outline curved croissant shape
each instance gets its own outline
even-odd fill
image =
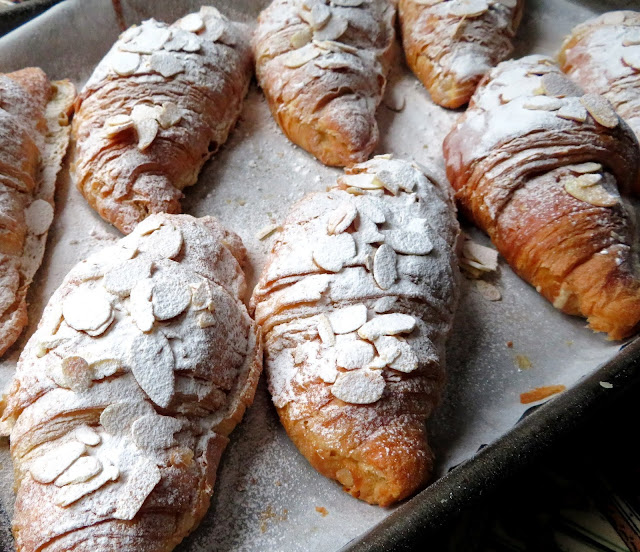
[[[609,100],[621,117],[625,119],[640,141],[640,12],[628,11],[616,11],[607,13],[576,26],[565,40],[559,55],[559,61],[562,69],[586,91],[602,95]]]
[[[621,339],[632,334],[640,320],[640,284],[633,217],[618,190],[629,191],[635,183],[640,163],[640,152],[633,133],[603,97],[584,93],[563,74],[550,58],[531,56],[520,60],[501,63],[476,92],[468,109],[445,140],[444,149],[448,176],[463,209],[477,225],[488,233],[497,248],[516,272],[563,312],[586,317],[591,329],[608,333],[609,339]]]
[[[299,450],[320,473],[341,483],[347,492],[367,502],[387,506],[415,492],[429,480],[434,460],[427,439],[425,424],[439,400],[445,377],[445,341],[451,327],[458,296],[458,272],[455,246],[459,229],[448,187],[416,165],[382,156],[349,169],[330,192],[309,194],[292,208],[252,297],[256,320],[263,328],[270,391],[284,427]]]
[[[69,81],[51,82],[40,68],[28,68],[16,72],[0,75],[0,356],[18,339],[27,321],[26,295],[29,286],[42,261],[49,227],[53,220],[55,183],[68,144],[70,128],[68,123],[75,97],[75,89]]]
[[[329,3],[325,0],[275,0],[260,16],[253,40],[253,46],[258,81],[264,92],[274,117],[289,139],[315,156],[326,165],[349,166],[368,159],[377,144],[379,135],[374,113],[382,98],[391,61],[394,32],[395,9],[388,0],[333,0]]]
[[[91,76],[79,97],[73,122],[74,148],[73,171],[78,188],[97,212],[123,232],[128,233],[142,220],[152,213],[179,213],[183,188],[194,184],[204,163],[226,140],[240,113],[252,73],[251,53],[245,26],[229,21],[213,7],[203,7],[200,11],[186,16],[170,26],[152,19],[125,31]]]
[[[513,40],[522,17],[525,0],[400,0],[398,9],[401,23],[403,45],[408,65],[428,90],[434,102],[446,108],[457,108],[467,103],[484,75],[499,62],[507,58],[513,49]]]
[[[252,401],[261,368],[262,356],[259,335],[240,298],[246,289],[241,265],[246,253],[240,239],[209,216],[198,220],[186,215],[153,215],[137,226],[133,234],[75,266],[47,304],[38,328],[21,355],[13,385],[3,401],[2,432],[9,433],[17,490],[13,529],[18,552],[97,552],[117,549],[144,552],[169,552],[197,525],[209,506],[219,460],[232,430]]]

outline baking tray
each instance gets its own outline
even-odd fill
[[[489,302],[465,279],[462,300],[448,349],[449,382],[441,405],[429,424],[437,460],[435,484],[393,510],[369,506],[343,493],[338,485],[317,474],[291,444],[278,421],[262,379],[255,401],[234,433],[221,464],[211,509],[198,529],[177,549],[181,552],[240,550],[400,550],[446,521],[460,509],[535,456],[585,418],[585,413],[613,399],[636,380],[640,342],[632,342],[625,350],[584,328],[584,321],[560,314],[502,262],[494,281],[503,293],[501,302]],[[184,211],[197,216],[213,214],[242,236],[250,255],[249,281],[255,282],[274,237],[261,241],[255,235],[261,228],[282,220],[291,203],[310,191],[325,189],[340,171],[324,167],[285,138],[272,120],[261,92],[253,85],[239,122],[229,141],[203,171],[197,185],[185,192]],[[41,65],[52,78],[70,78],[80,87],[119,34],[118,19],[109,0],[66,0],[0,40],[0,72],[31,65]],[[22,345],[35,328],[45,303],[74,264],[115,239],[119,234],[96,215],[71,184],[64,168],[58,185],[56,213],[44,262],[29,293],[30,325],[21,340],[0,360],[0,385],[9,381]],[[433,105],[422,87],[399,60],[390,78],[390,94],[377,113],[382,137],[377,153],[391,152],[400,157],[441,163],[441,142],[458,114]],[[554,53],[571,27],[597,13],[611,9],[632,7],[636,1],[529,0],[515,54]],[[128,25],[149,17],[170,21],[197,8],[200,2],[189,0],[121,0],[123,18]],[[6,444],[0,447],[0,548],[12,549],[9,526],[12,504],[10,461]],[[565,385],[568,390],[532,412],[518,400],[521,392],[552,383]],[[219,0],[213,3],[232,17],[251,23],[266,0]],[[469,227],[474,240],[487,244],[487,237]],[[404,108],[397,112],[399,97]]]

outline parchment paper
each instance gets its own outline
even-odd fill
[[[438,461],[436,477],[442,475],[511,428],[528,407],[519,402],[519,394],[540,386],[562,384],[568,388],[616,354],[620,346],[588,331],[582,320],[562,315],[502,263],[494,280],[504,296],[500,302],[487,302],[467,280],[448,351],[449,382],[442,404],[429,424]],[[198,529],[177,549],[182,552],[227,551],[334,551],[385,517],[391,510],[370,506],[346,495],[337,484],[317,474],[289,441],[271,404],[263,378],[254,403],[235,432],[222,461],[210,511]],[[260,242],[255,234],[268,224],[280,222],[291,204],[310,191],[325,189],[340,171],[327,168],[287,140],[272,119],[260,91],[252,85],[240,121],[224,148],[206,165],[197,184],[186,192],[183,211],[197,216],[213,214],[241,236],[251,255],[251,282],[255,282],[274,236]],[[97,63],[120,34],[110,0],[68,0],[0,40],[0,71],[4,72],[39,64],[52,79],[71,78],[80,89]],[[65,167],[58,184],[56,212],[45,259],[29,292],[30,327],[0,363],[0,385],[4,388],[13,373],[20,350],[35,327],[47,300],[73,265],[118,237],[118,232],[94,213],[70,182]],[[422,86],[405,67],[400,54],[389,87],[395,100],[386,102],[393,108],[404,102],[403,110],[397,113],[383,104],[377,113],[382,137],[377,153],[391,152],[399,157],[441,163],[441,143],[458,113],[434,106]],[[632,7],[636,1],[529,0],[514,55],[534,53],[554,54],[571,27],[598,12]],[[149,17],[169,21],[199,8],[200,2],[189,0],[123,0],[124,18],[129,25]],[[6,440],[0,444],[0,549],[12,550],[9,522],[13,503],[11,463]],[[267,0],[219,0],[213,3],[229,16],[252,23]],[[488,240],[476,230],[468,229],[476,240],[488,245]]]

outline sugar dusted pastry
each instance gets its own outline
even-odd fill
[[[242,265],[246,253],[240,239],[209,216],[198,220],[186,215],[152,215],[138,225],[129,236],[75,266],[48,303],[39,326],[22,353],[12,387],[2,403],[2,432],[10,435],[17,491],[13,528],[18,552],[47,552],[126,550],[140,552],[169,552],[198,524],[208,507],[220,458],[234,427],[253,398],[263,359],[258,332],[241,299],[246,288]]]
[[[499,62],[507,58],[513,49],[513,40],[522,16],[524,0],[399,0],[398,10],[401,23],[403,45],[408,65],[428,90],[434,102],[446,108],[457,108],[467,103],[483,76]]]
[[[79,189],[100,215],[126,234],[150,214],[159,212],[178,213],[183,188],[195,184],[202,165],[226,140],[240,112],[252,73],[252,65],[247,27],[228,20],[212,7],[202,7],[200,12],[191,14],[171,25],[149,20],[124,32],[93,73],[80,95],[73,124],[75,143],[73,172]]]
[[[42,70],[35,68],[29,68],[0,76],[0,356],[15,342],[27,323],[26,293],[43,257],[48,230],[53,219],[55,183],[69,140],[69,117],[75,96],[75,89],[69,81],[50,82]]]
[[[625,119],[640,140],[640,12],[628,11],[618,11],[607,13],[581,24],[574,28],[563,44],[559,57],[561,68],[586,91],[602,95],[609,100],[621,117]]]
[[[635,187],[640,161],[638,145],[631,130],[602,96],[585,93],[558,69],[551,59],[540,56],[530,56],[519,60],[504,62],[490,72],[488,80],[476,91],[467,110],[444,141],[444,151],[448,176],[463,211],[490,236],[498,250],[516,272],[564,313],[586,317],[592,330],[608,333],[609,339],[621,339],[634,333],[640,320],[640,279],[634,223],[629,206],[619,194]]]
[[[315,156],[323,163],[334,166],[349,166],[368,159],[378,142],[379,133],[374,113],[382,98],[391,61],[394,32],[395,7],[387,0],[275,0],[261,14],[253,39],[253,47],[258,81],[264,92],[274,117],[289,139]]]
[[[330,192],[309,194],[293,207],[276,242],[252,298],[256,321],[263,329],[269,387],[282,422],[293,442],[319,472],[340,482],[348,493],[367,502],[387,506],[409,495],[425,484],[433,468],[433,455],[428,444],[425,423],[438,402],[445,378],[445,340],[450,330],[458,296],[458,272],[455,245],[459,230],[448,184],[413,164],[384,156],[350,168]]]

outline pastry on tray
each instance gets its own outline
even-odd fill
[[[289,139],[315,156],[326,165],[348,166],[367,160],[378,142],[379,132],[375,117],[375,111],[382,98],[391,61],[394,38],[395,9],[388,0],[275,0],[261,15],[252,41],[258,81],[266,96],[273,116]]]
[[[428,90],[434,102],[446,108],[456,108],[466,104],[484,75],[499,62],[507,58],[513,49],[513,40],[522,17],[525,0],[400,0],[398,8],[404,49],[408,65]]]
[[[73,172],[78,188],[100,215],[126,234],[150,214],[159,212],[178,213],[183,188],[194,184],[205,161],[224,143],[240,112],[252,73],[251,55],[247,28],[224,17],[214,7],[202,7],[200,12],[187,15],[170,26],[152,19],[126,30],[95,70],[79,96],[73,123],[74,151]]]
[[[610,101],[620,116],[624,118],[640,140],[640,12],[628,11],[617,11],[607,13],[576,26],[565,40],[559,55],[560,67],[586,91],[602,95]]]
[[[75,97],[75,89],[68,80],[51,82],[40,68],[27,68],[12,73],[0,74],[0,356],[15,342],[27,323],[26,295],[29,286],[42,261],[48,232],[54,213],[54,197],[56,178],[69,141],[69,118]]]
[[[459,273],[455,249],[459,229],[449,188],[444,179],[412,163],[381,156],[347,170],[331,191],[307,195],[293,207],[271,252],[252,299],[256,322],[262,326],[270,391],[281,420],[291,439],[312,465],[325,476],[338,480],[347,492],[370,503],[387,506],[410,495],[426,483],[433,469],[433,455],[428,443],[425,424],[439,400],[445,377],[445,340],[450,330],[457,302]]]
[[[9,434],[17,489],[13,528],[18,552],[48,552],[120,550],[152,552],[170,551],[197,525],[208,508],[221,455],[233,429],[252,400],[263,362],[259,334],[241,299],[246,287],[242,267],[246,252],[238,236],[225,230],[214,218],[159,214],[148,217],[127,237],[75,266],[48,302],[38,328],[22,352],[12,386],[0,405],[2,433]]]
[[[629,205],[619,194],[629,192],[637,182],[640,154],[635,136],[606,99],[596,94],[586,94],[562,72],[551,59],[541,56],[530,56],[519,60],[500,63],[475,93],[468,109],[445,139],[444,150],[448,176],[463,212],[490,236],[499,251],[516,272],[564,313],[584,316],[593,330],[607,333],[610,339],[621,339],[633,334],[640,319],[640,285],[634,219]]]

